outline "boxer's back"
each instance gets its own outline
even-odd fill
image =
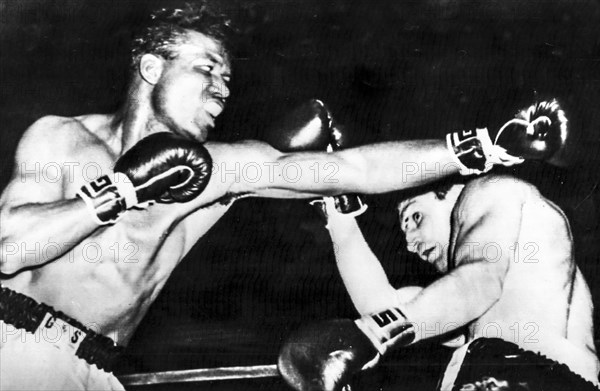
[[[522,214],[517,241],[510,250],[512,254],[503,286],[501,297],[486,313],[470,326],[471,339],[478,337],[498,337],[517,344],[525,349],[542,353],[555,360],[566,363],[575,371],[593,379],[597,378],[599,367],[593,342],[592,304],[590,291],[574,261],[573,252],[573,242],[568,221],[560,209],[542,196],[536,188],[514,178],[518,191],[511,194],[522,206]],[[496,255],[491,243],[488,262],[494,262]],[[477,186],[467,186],[464,191],[476,191]]]

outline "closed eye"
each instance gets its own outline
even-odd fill
[[[210,74],[214,68],[214,66],[212,65],[202,65],[194,67],[204,73]]]

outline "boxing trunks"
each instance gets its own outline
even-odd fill
[[[451,391],[485,391],[489,390],[534,391],[598,390],[593,384],[582,377],[574,373],[565,365],[549,359],[542,355],[522,349],[515,344],[496,338],[479,338],[469,344]]]
[[[4,287],[0,287],[0,325],[1,329],[0,352],[0,389],[73,390],[82,389],[125,390],[111,372],[123,349],[115,344],[111,339],[95,332],[77,321],[45,304],[37,302],[33,299]]]

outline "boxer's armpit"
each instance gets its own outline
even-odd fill
[[[237,197],[226,196],[208,205],[197,210],[185,218],[182,223],[186,226],[185,233],[185,239],[183,242],[183,253],[185,254],[190,251],[197,241],[207,233],[213,226],[230,208]],[[239,196],[239,198],[243,198],[243,196]]]

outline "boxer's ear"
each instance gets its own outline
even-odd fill
[[[155,55],[146,53],[142,56],[140,60],[139,67],[139,71],[142,78],[147,82],[154,85],[158,82],[162,73],[164,61],[159,57]]]

